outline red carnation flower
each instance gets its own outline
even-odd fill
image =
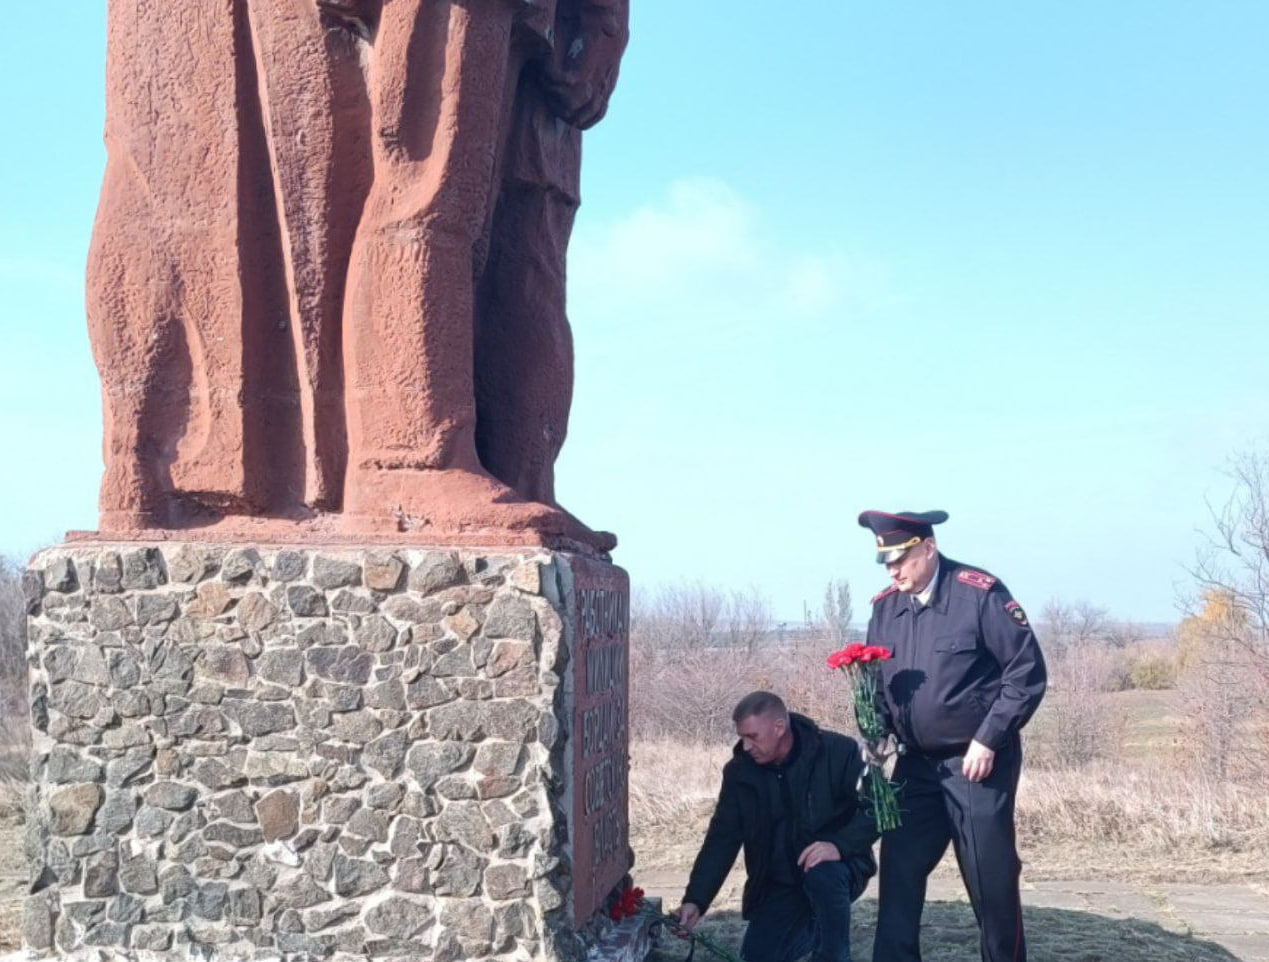
[[[844,650],[839,650],[830,654],[827,659],[827,666],[831,671],[849,666],[853,660],[849,653]]]
[[[889,650],[881,646],[866,646],[860,656],[859,661],[867,663],[889,659],[892,653]]]
[[[616,903],[610,908],[609,915],[613,920],[618,921],[637,915],[643,906],[644,890],[638,887],[628,887],[621,892]]]

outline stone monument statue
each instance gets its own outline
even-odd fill
[[[604,115],[626,39],[626,0],[183,0],[152,6],[116,2],[110,8],[107,123],[108,163],[90,257],[88,315],[107,411],[100,526],[105,533],[160,528],[235,529],[235,518],[287,519],[346,534],[425,532],[430,539],[488,533],[611,547],[613,538],[589,531],[556,504],[552,469],[566,431],[572,379],[572,348],[564,307],[564,258],[578,195],[581,131]]]
[[[646,920],[615,929],[608,913],[633,864],[628,837],[628,576],[603,556],[616,539],[585,528],[556,503],[553,467],[568,425],[573,355],[564,304],[565,254],[578,196],[581,131],[604,115],[627,36],[625,0],[108,0],[107,168],[89,260],[88,319],[106,406],[100,529],[35,555],[26,573],[34,782],[27,817],[31,878],[22,934],[27,949],[46,957],[92,949],[179,959],[312,958],[328,962],[640,959],[647,946]]]

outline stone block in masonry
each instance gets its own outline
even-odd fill
[[[33,559],[24,586],[29,614],[35,798],[31,817],[32,883],[23,933],[27,947],[42,956],[91,951],[160,952],[186,957],[306,954],[317,958],[584,958],[611,928],[603,897],[631,867],[625,832],[626,580],[612,565],[538,549],[471,550],[252,547],[203,543],[75,544],[49,549]],[[584,745],[581,728],[599,724]]]

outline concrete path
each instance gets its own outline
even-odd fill
[[[1113,918],[1129,917],[1155,923],[1165,930],[1191,935],[1220,945],[1243,962],[1269,962],[1269,885],[1219,884],[1208,885],[1153,883],[1130,884],[1109,882],[1067,881],[1030,883],[1023,888],[1024,905],[1081,911]],[[965,898],[957,882],[940,882],[940,899]]]
[[[1168,931],[1186,934],[1220,945],[1243,962],[1269,962],[1269,884],[1218,884],[1214,885],[1080,881],[1024,882],[1023,897],[1024,905],[1090,913],[1110,918],[1133,918],[1153,923]],[[637,874],[638,881],[650,895],[663,897],[667,906],[677,905],[687,879],[684,871],[652,870]],[[935,876],[929,881],[928,898],[932,901],[967,901],[959,879]],[[743,875],[734,871],[719,897],[719,906],[738,908]]]

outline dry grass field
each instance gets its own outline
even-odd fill
[[[1251,786],[1213,783],[1187,767],[1178,747],[1180,723],[1174,692],[1126,691],[1112,697],[1126,719],[1122,757],[1099,761],[1078,770],[1026,769],[1019,795],[1018,823],[1026,877],[1033,880],[1094,878],[1126,881],[1209,882],[1269,880],[1269,796]],[[729,744],[696,745],[643,741],[632,747],[631,815],[633,843],[641,867],[659,869],[688,868],[698,846],[718,788],[718,774],[731,749]],[[949,864],[939,871],[955,871]]]
[[[23,846],[23,807],[25,783],[11,779],[0,780],[0,953],[20,949],[20,929],[22,913],[22,899],[26,891],[27,867]]]

